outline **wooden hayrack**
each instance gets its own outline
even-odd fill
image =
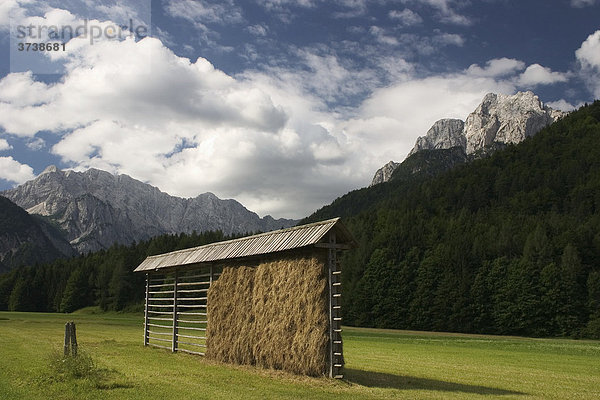
[[[330,220],[281,230],[149,257],[134,271],[146,273],[146,292],[144,332],[144,344],[166,349],[175,352],[180,351],[193,354],[206,355],[207,305],[208,291],[212,283],[218,279],[223,267],[251,259],[274,257],[296,251],[326,251],[327,258],[329,305],[329,318],[328,375],[333,378],[342,378],[343,358],[342,336],[341,271],[338,253],[356,246],[356,242],[338,218]]]

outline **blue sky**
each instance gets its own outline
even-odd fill
[[[439,118],[466,118],[488,92],[511,94],[530,89],[551,107],[568,110],[600,97],[600,0],[530,1],[490,0],[197,0],[59,1],[1,0],[0,13],[0,190],[36,177],[49,164],[81,171],[91,167],[131,175],[175,196],[192,197],[209,190],[222,198],[235,198],[254,211],[279,217],[302,217],[348,191],[368,185],[376,169],[390,160],[401,161],[427,129]],[[54,52],[18,52],[18,27],[76,27],[85,23],[107,32],[116,26],[147,27],[150,34],[129,37],[126,29],[120,37],[82,35],[63,39],[65,48]]]

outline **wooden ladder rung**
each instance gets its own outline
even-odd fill
[[[337,368],[341,368],[342,366],[342,364],[334,364],[333,366]]]
[[[334,356],[340,356],[343,354],[339,352],[334,352],[334,354],[333,352]]]
[[[335,374],[334,379],[343,379],[343,375],[336,375]]]
[[[341,321],[342,319],[342,317],[334,317],[333,320],[336,321]]]

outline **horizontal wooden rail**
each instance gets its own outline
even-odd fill
[[[171,347],[168,347],[152,343],[148,343],[148,345],[149,345],[160,348],[164,349],[171,350]]]
[[[178,287],[183,286],[189,286],[206,285],[210,285],[210,281],[205,281],[207,282],[182,282],[178,283]]]
[[[178,349],[178,351],[180,351],[191,354],[205,356],[205,353],[203,352],[197,352],[185,349]]]
[[[161,328],[172,329],[172,326],[170,325],[166,325],[154,324],[148,323],[148,326],[157,327]]]
[[[177,336],[180,337],[191,339],[206,340],[206,337],[200,336],[187,335],[181,334],[178,333]]]
[[[169,336],[173,334],[170,332],[158,332],[149,330],[147,331],[151,334],[162,335],[169,335]]]
[[[200,323],[205,324],[209,322],[206,320],[178,320],[178,322],[183,323],[193,323],[198,324]]]
[[[202,331],[206,331],[206,328],[187,327],[182,326],[178,326],[178,329],[182,330],[191,330]]]
[[[158,338],[150,336],[149,337],[150,340],[154,340],[168,342],[172,342],[172,340],[170,339],[166,339]]]
[[[209,289],[207,288],[203,289],[198,289],[182,290],[178,290],[178,293],[197,293],[208,292]]]
[[[180,341],[177,343],[185,345],[189,345],[194,346],[207,348],[205,344],[201,344],[189,342],[187,342]]]
[[[167,284],[150,284],[149,287],[150,288],[169,287],[173,287],[174,283],[169,283]]]
[[[168,318],[154,317],[150,317],[149,315],[148,319],[151,320],[169,321],[172,322],[173,320],[172,318]]]
[[[207,297],[189,298],[183,297],[179,297],[178,300],[183,301],[181,300],[190,301],[202,301],[207,300]]]
[[[180,312],[177,314],[187,316],[207,316],[207,314],[206,312],[202,313],[188,312]]]
[[[205,308],[208,306],[204,305],[193,305],[185,304],[181,304],[176,307],[181,308]]]

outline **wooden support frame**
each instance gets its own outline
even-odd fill
[[[343,369],[343,354],[341,334],[341,287],[341,270],[339,266],[337,255],[337,251],[344,248],[336,243],[336,235],[335,231],[330,231],[328,237],[328,242],[318,247],[327,248],[328,255],[327,260],[329,295],[329,370],[329,377],[339,379],[343,378],[342,367]]]
[[[176,268],[159,271],[151,271],[146,274],[146,293],[144,317],[144,345],[157,347],[175,352],[183,352],[192,354],[205,355],[208,325],[208,290],[218,278],[224,265],[209,263],[192,267]],[[349,246],[342,243],[337,243],[336,231],[332,230],[325,236],[324,240],[312,249],[317,253],[326,257],[324,267],[327,274],[328,286],[328,341],[327,368],[324,372],[331,378],[343,379],[343,356],[341,332],[341,271],[338,254]]]
[[[220,275],[218,267],[211,265],[201,265],[196,268],[176,269],[165,272],[151,272],[147,274],[144,327],[144,345],[167,349],[173,352],[183,352],[204,355],[204,351],[197,351],[198,348],[206,348],[207,310],[207,296],[210,286]]]

